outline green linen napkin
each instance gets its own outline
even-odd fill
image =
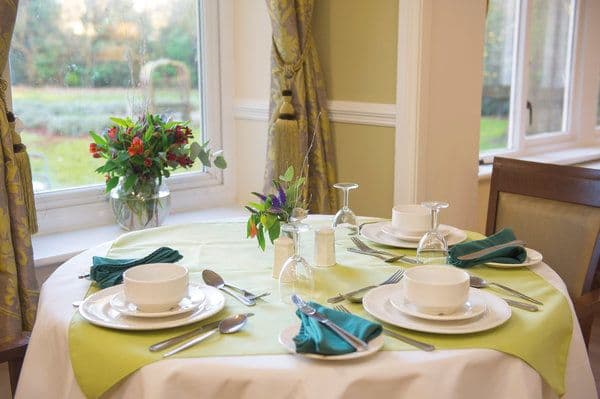
[[[134,266],[153,263],[173,263],[183,258],[182,255],[176,250],[166,247],[161,247],[150,254],[144,257],[137,259],[117,259],[95,256],[93,258],[93,265],[90,270],[90,279],[94,281],[102,289],[116,285],[121,283],[123,274],[126,270]]]
[[[356,351],[353,347],[340,337],[328,327],[298,310],[297,309],[296,314],[301,320],[301,325],[298,333],[294,338],[297,353],[315,353],[325,355],[338,355],[350,353]],[[366,342],[368,342],[381,334],[382,328],[381,324],[374,323],[357,316],[324,307],[314,302],[309,302],[309,305],[324,315],[337,325],[352,334]]]
[[[516,238],[512,230],[508,228],[505,228],[493,235],[481,240],[472,241],[456,245],[449,250],[448,260],[450,264],[463,268],[468,268],[480,264],[490,262],[513,264],[523,263],[527,257],[526,250],[521,246],[514,246],[503,248],[478,258],[470,260],[462,260],[456,259],[460,256],[475,252],[489,247],[506,243],[515,240]]]

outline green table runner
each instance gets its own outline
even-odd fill
[[[277,282],[271,275],[273,256],[271,245],[264,254],[258,249],[255,241],[245,239],[245,223],[199,223],[164,227],[126,234],[115,241],[107,256],[125,258],[140,257],[161,246],[168,246],[181,252],[184,257],[179,263],[189,267],[192,281],[202,282],[200,271],[206,268],[214,269],[229,281],[256,293],[270,290],[273,294],[250,309],[226,295],[226,305],[224,310],[211,319],[219,319],[227,315],[251,310],[255,315],[240,333],[224,336],[218,336],[174,356],[182,358],[191,357],[287,354],[277,339],[280,330],[297,321],[291,306],[279,302]],[[561,396],[565,390],[564,375],[572,331],[571,313],[566,297],[541,277],[527,269],[500,270],[477,266],[468,271],[484,278],[506,284],[541,300],[544,304],[542,312],[533,313],[513,308],[511,320],[495,329],[479,333],[452,336],[413,332],[398,328],[399,332],[433,344],[439,349],[483,348],[494,349],[520,358],[536,369],[548,384]],[[161,359],[161,355],[147,351],[150,345],[164,339],[195,328],[198,324],[167,330],[144,332],[132,332],[112,330],[92,325],[75,312],[69,327],[69,350],[75,377],[87,397],[98,397],[127,376],[145,365]],[[316,269],[317,293],[312,299],[324,304],[327,297],[368,284],[382,282],[400,266],[411,267],[404,264],[391,265],[371,257],[349,253],[345,249],[352,246],[349,238],[337,238],[336,243],[337,266],[330,268]],[[310,262],[312,258],[314,236],[307,233],[301,240],[301,251]],[[416,350],[414,348],[387,336],[383,350]],[[353,312],[369,318],[360,305],[347,305]],[[398,254],[414,254],[414,250],[391,249]],[[479,239],[482,235],[470,233],[470,239]],[[316,226],[329,224],[324,221],[311,223]],[[494,292],[506,297],[504,292]]]

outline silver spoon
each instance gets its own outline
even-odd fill
[[[223,279],[220,275],[215,272],[211,270],[205,269],[202,273],[202,278],[206,284],[222,290],[235,298],[239,301],[247,306],[254,306],[257,302],[253,299],[249,299],[248,297],[242,296],[238,294],[234,291],[226,287]]]
[[[485,288],[490,286],[494,286],[498,287],[515,295],[521,298],[531,302],[539,305],[543,305],[543,303],[522,293],[504,285],[498,283],[492,282],[488,282],[480,277],[474,276],[470,276],[470,286],[476,288]]]
[[[239,314],[224,319],[219,323],[218,327],[211,330],[175,348],[170,351],[163,354],[163,359],[179,352],[195,345],[218,332],[222,334],[228,334],[237,332],[246,324],[248,317],[244,314]]]

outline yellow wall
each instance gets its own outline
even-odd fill
[[[395,103],[397,18],[398,14],[398,0],[365,1],[361,0],[328,0],[315,2],[313,29],[326,85],[329,100],[384,103]],[[340,123],[333,123],[339,180],[358,182],[362,186],[351,194],[350,203],[356,213],[366,215],[389,216],[393,201],[394,147],[394,128]],[[236,99],[267,101],[269,90],[270,21],[263,1],[236,0],[235,5],[235,41]],[[250,191],[262,190],[268,126],[266,122],[237,119],[236,123],[238,190],[238,201],[242,203],[248,200]]]
[[[398,0],[379,0],[375,1],[353,0],[327,0],[315,2],[313,29],[325,79],[329,99],[362,102],[395,103]]]

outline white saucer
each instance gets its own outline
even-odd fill
[[[415,305],[407,301],[404,297],[403,289],[400,284],[398,288],[390,298],[392,305],[402,312],[410,316],[417,317],[422,319],[443,321],[464,320],[471,319],[479,316],[484,313],[487,307],[485,302],[485,298],[481,295],[480,291],[470,287],[468,300],[462,308],[451,314],[431,314],[420,312]]]
[[[386,234],[392,237],[397,238],[401,240],[414,242],[414,241],[418,242],[423,236],[427,231],[418,232],[414,231],[406,231],[393,227],[390,221],[381,226],[381,230]],[[446,237],[450,234],[452,227],[447,225],[438,225],[438,231],[442,236]]]
[[[395,326],[417,331],[444,334],[462,334],[478,332],[488,330],[499,326],[506,322],[511,316],[511,310],[507,303],[502,299],[484,291],[479,291],[486,305],[486,309],[480,317],[464,320],[443,321],[431,320],[427,320],[407,315],[400,311],[391,303],[389,299],[398,289],[398,285],[383,285],[369,291],[363,298],[363,307],[370,314],[378,319]]]
[[[298,333],[301,324],[293,324],[281,331],[279,335],[279,343],[285,347],[291,353],[314,359],[338,361],[339,360],[347,360],[369,356],[380,350],[384,343],[383,333],[371,340],[368,344],[368,350],[359,352],[358,351],[340,355],[325,355],[309,353],[297,353],[294,340],[293,339]]]
[[[206,298],[204,306],[195,309],[188,313],[162,318],[144,318],[127,316],[122,314],[110,305],[110,299],[123,289],[121,286],[113,286],[97,292],[85,299],[78,309],[80,314],[91,323],[97,325],[104,327],[122,330],[154,330],[170,328],[191,324],[207,318],[217,313],[224,308],[225,300],[223,295],[218,289],[207,286],[199,286]]]
[[[525,248],[527,253],[527,257],[525,262],[517,264],[496,263],[496,262],[485,263],[486,266],[497,268],[517,268],[536,265],[542,261],[543,257],[541,253],[537,251],[530,248]]]
[[[382,229],[383,225],[391,223],[388,221],[381,221],[383,222],[364,224],[360,230],[360,235],[365,238],[376,243],[401,248],[409,248],[416,249],[418,246],[418,242],[403,240],[386,234]],[[450,231],[446,239],[449,246],[457,244],[467,239],[467,234],[462,230],[449,225]]]
[[[125,296],[124,290],[122,290],[113,296],[110,300],[110,304],[114,309],[127,316],[151,318],[167,317],[189,312],[203,305],[205,301],[206,297],[202,289],[199,285],[190,282],[188,289],[188,296],[184,298],[176,305],[167,311],[159,312],[146,312],[139,310],[135,304],[128,302]]]

